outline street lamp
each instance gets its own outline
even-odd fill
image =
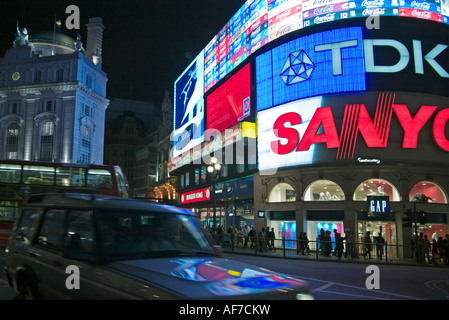
[[[212,184],[213,188],[211,188],[212,195],[213,199],[213,226],[214,234],[215,236],[217,231],[216,226],[216,201],[215,190],[216,186],[215,185],[216,179],[216,175],[220,172],[221,168],[221,166],[216,157],[212,157],[210,163],[210,164],[207,168],[207,172],[211,174],[212,176]]]

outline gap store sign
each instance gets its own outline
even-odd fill
[[[315,33],[292,40],[276,47],[256,57],[257,110],[261,111],[277,105],[303,98],[328,94],[347,92],[358,92],[370,90],[390,90],[409,91],[438,94],[447,96],[449,92],[449,68],[448,29],[445,25],[436,23],[422,24],[413,19],[414,24],[401,20],[401,26],[393,25],[393,21],[382,17],[380,30],[368,30],[359,26],[342,28]],[[413,39],[409,36],[413,31]]]

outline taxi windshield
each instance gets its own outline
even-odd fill
[[[132,259],[186,255],[213,254],[210,246],[204,234],[199,225],[193,216],[182,214],[172,214],[153,212],[133,212],[111,211],[99,211],[96,215],[96,222],[98,227],[100,246],[102,250],[104,257],[109,260]]]

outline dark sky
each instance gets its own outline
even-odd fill
[[[0,0],[0,56],[3,56],[6,49],[10,48],[15,37],[16,20],[20,27],[26,27],[30,33],[47,30],[53,30],[55,15],[61,20],[63,27],[62,31],[74,38],[80,33],[85,47],[87,38],[85,25],[90,17],[102,17],[105,28],[103,38],[103,69],[108,75],[108,96],[127,98],[150,101],[160,106],[166,88],[173,92],[173,83],[189,63],[185,56],[186,52],[191,52],[195,57],[243,4],[246,0],[75,0],[69,1],[61,0]],[[67,30],[64,23],[69,15],[65,13],[66,7],[71,4],[79,6],[81,23],[80,30]]]

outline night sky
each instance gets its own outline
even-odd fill
[[[62,22],[62,32],[74,38],[79,33],[86,49],[87,31],[85,26],[90,17],[102,17],[105,28],[103,36],[103,63],[102,68],[109,76],[107,96],[149,101],[161,106],[165,90],[173,91],[173,83],[190,63],[185,54],[190,51],[192,59],[200,52],[244,3],[244,0],[78,0],[67,1],[60,0],[0,0],[0,54],[2,58],[6,50],[12,46],[16,31],[16,22],[19,21],[19,27],[26,27],[31,35],[35,32],[48,30],[53,31],[55,16]],[[80,30],[67,30],[64,23],[69,16],[65,12],[67,5],[77,5],[80,10]]]

